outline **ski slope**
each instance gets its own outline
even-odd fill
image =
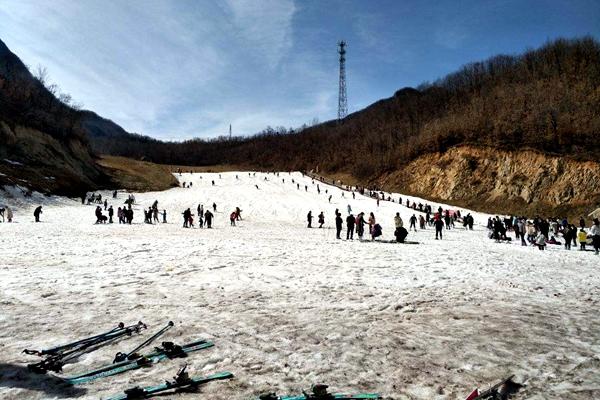
[[[383,240],[393,240],[393,216],[400,211],[406,227],[414,211],[390,202],[381,202],[359,195],[353,201],[349,192],[320,183],[320,196],[311,180],[298,174],[228,173],[177,174],[179,181],[193,182],[193,187],[150,193],[136,193],[134,225],[95,225],[94,207],[71,199],[37,195],[24,199],[15,188],[0,193],[0,204],[8,204],[14,211],[15,223],[0,223],[0,399],[106,398],[132,386],[160,384],[187,361],[189,375],[207,375],[225,370],[235,374],[234,380],[209,383],[197,394],[180,394],[181,399],[251,399],[264,392],[297,393],[315,383],[328,383],[333,391],[376,392],[393,399],[463,399],[475,386],[484,387],[512,373],[526,385],[516,398],[539,399],[600,399],[600,259],[589,252],[567,251],[560,246],[549,246],[547,251],[489,240],[484,226],[488,216],[475,212],[475,231],[444,230],[444,240],[436,241],[433,229],[410,233],[407,239],[421,244],[400,244],[335,240],[334,211],[337,207],[345,218],[349,204],[354,213],[372,211],[383,228]],[[191,355],[70,389],[62,387],[52,376],[30,376],[24,367],[38,358],[20,353],[25,348],[45,348],[108,330],[120,321],[130,324],[142,320],[150,326],[144,334],[98,350],[65,367],[64,375],[72,375],[109,362],[117,351],[129,351],[171,319],[176,325],[160,340],[171,340],[181,344],[202,338],[212,340],[216,346]],[[189,206],[195,215],[199,202],[207,208],[217,203],[213,229],[183,229],[181,213]],[[144,225],[143,211],[157,199],[159,210],[167,209],[169,224]],[[306,214],[311,209],[315,219],[322,210],[325,215],[325,228],[306,229]],[[239,205],[243,219],[236,227],[229,226],[229,215]],[[101,193],[115,209],[123,204],[125,192],[114,201],[109,192]],[[32,212],[39,203],[44,206],[40,224],[34,223]]]

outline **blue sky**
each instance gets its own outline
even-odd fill
[[[342,38],[348,42],[347,71],[349,112],[356,111],[379,99],[391,96],[399,88],[437,79],[466,63],[483,59],[499,53],[514,54],[556,38],[590,35],[600,39],[600,1],[585,0],[428,1],[224,0],[36,0],[0,0],[0,37],[28,66],[46,66],[51,80],[89,109],[120,124],[127,130],[163,139],[178,140],[227,134],[230,122],[236,135],[252,134],[268,126],[296,127],[315,119],[325,121],[336,117],[338,68],[336,44]]]

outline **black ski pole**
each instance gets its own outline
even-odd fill
[[[124,328],[124,323],[120,322],[117,327],[116,327],[111,330],[101,334],[86,338],[73,342],[48,349],[40,350],[42,351],[25,349],[24,348],[23,353],[31,355],[38,355],[38,356],[55,354],[65,349],[69,348],[74,347],[82,343],[90,341],[110,334],[114,332]]]
[[[117,363],[126,360],[132,359],[139,358],[138,351],[144,347],[150,344],[172,327],[175,325],[172,321],[169,321],[168,324],[159,331],[138,346],[127,354],[120,352],[117,353],[112,363]]]

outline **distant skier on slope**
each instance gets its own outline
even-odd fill
[[[340,235],[342,230],[343,224],[343,220],[340,213],[336,211],[335,221],[336,227],[336,237],[337,239],[341,239]]]
[[[209,211],[211,210],[207,210],[205,213],[204,218],[205,216],[205,224],[208,229],[212,228],[212,224],[213,214]],[[215,204],[215,208],[216,210],[216,206]]]
[[[414,214],[410,217],[409,221],[410,223],[409,230],[414,229],[415,233],[417,231],[416,226],[417,218],[415,214]]]
[[[307,228],[312,228],[312,221],[313,217],[312,215],[312,211],[309,211],[307,215],[307,224],[308,222]]]
[[[319,216],[318,214],[318,218],[319,228],[322,228],[324,223],[324,216],[323,212],[320,212]]]
[[[188,228],[189,226],[189,222],[191,218],[191,212],[190,208],[188,208],[182,213],[184,221],[183,226],[184,228]]]
[[[438,240],[438,234],[439,236],[439,240],[443,239],[442,238],[442,234],[444,225],[441,215],[438,215],[435,220],[434,223],[436,235],[435,239]]]
[[[367,223],[364,219],[364,214],[365,213],[361,212],[357,215],[355,222],[356,230],[356,232],[360,240],[361,238],[361,241],[364,234],[364,225]]]
[[[215,212],[217,212],[217,207],[216,203],[213,202],[213,212],[217,213]]]
[[[600,222],[597,218],[593,220],[593,224],[590,230],[590,234],[592,235],[593,244],[596,256],[600,253]]]
[[[40,204],[34,211],[35,222],[40,222],[40,214],[42,214],[42,207]]]
[[[399,213],[400,212],[397,212],[394,218],[395,229],[396,228],[404,227],[403,226],[403,221]]]
[[[346,236],[346,240],[353,240],[354,229],[355,223],[355,218],[354,216],[351,212],[348,217],[346,219],[347,232]]]
[[[375,227],[376,221],[375,217],[373,213],[374,212],[371,212],[368,219],[369,230],[369,234],[371,234],[372,236],[374,225]]]

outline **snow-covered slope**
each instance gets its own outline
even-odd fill
[[[359,195],[352,201],[350,193],[319,182],[321,194],[317,194],[315,183],[297,173],[268,174],[242,172],[217,174],[182,174],[178,180],[193,183],[193,188],[176,188],[163,192],[136,194],[134,225],[94,225],[94,207],[64,198],[35,196],[26,199],[0,191],[0,203],[14,208],[15,224],[0,223],[0,399],[40,399],[66,397],[103,398],[132,386],[149,384],[170,378],[184,361],[174,360],[69,390],[47,377],[28,377],[23,367],[36,358],[19,353],[25,348],[42,348],[106,330],[120,321],[131,323],[142,320],[151,326],[146,336],[172,319],[176,325],[164,339],[183,342],[199,338],[212,339],[216,346],[188,357],[189,372],[200,374],[228,370],[237,375],[234,380],[208,384],[199,395],[185,394],[179,398],[248,399],[262,392],[292,393],[308,388],[312,383],[323,382],[340,391],[376,391],[395,399],[462,399],[475,386],[481,386],[513,373],[527,385],[518,398],[592,398],[600,395],[600,277],[600,259],[589,252],[567,251],[556,245],[544,252],[514,244],[497,244],[487,238],[484,226],[488,216],[475,213],[475,231],[447,230],[443,241],[435,241],[433,229],[411,233],[408,238],[421,244],[399,244],[336,240],[333,227],[334,209],[374,212],[386,240],[393,239],[393,215],[400,211],[406,225],[413,211],[390,202],[381,202]],[[82,357],[79,363],[64,367],[67,375],[104,363],[118,351],[130,350],[143,339],[138,336]],[[218,205],[213,229],[183,229],[181,214],[186,207],[208,206]],[[142,211],[156,201],[168,214],[169,224],[144,225]],[[325,229],[306,229],[307,211],[326,213]],[[238,205],[244,219],[235,227],[229,226],[229,214]],[[31,213],[37,204],[45,204],[41,223],[35,224]],[[127,196],[123,193],[114,201],[108,192],[102,193],[116,209]]]

